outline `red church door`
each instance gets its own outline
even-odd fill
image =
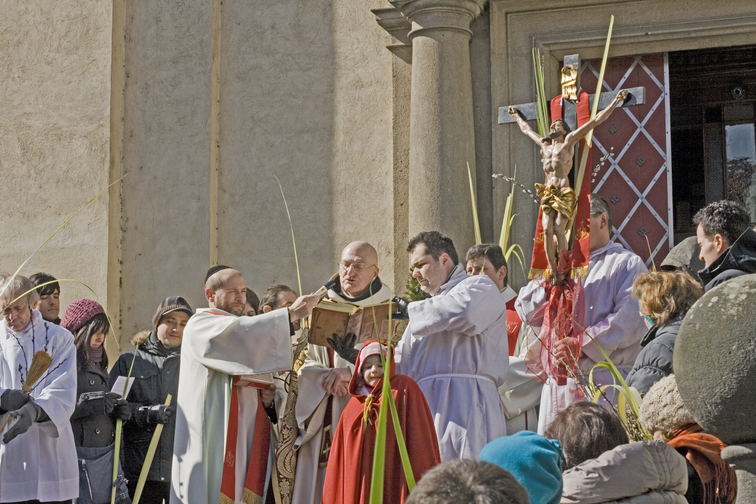
[[[657,267],[666,256],[673,242],[670,121],[668,63],[666,53],[611,58],[607,63],[602,93],[640,86],[646,87],[646,105],[618,109],[601,125],[595,129],[592,150],[592,166],[586,169],[586,176],[592,176],[592,189],[610,203],[613,213],[613,239],[642,257],[650,270],[652,257]],[[587,60],[582,63],[580,83],[583,89],[590,93],[595,93],[601,60]],[[606,161],[597,169],[600,160],[608,154]]]

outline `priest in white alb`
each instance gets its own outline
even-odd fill
[[[44,320],[40,312],[32,307],[39,299],[31,281],[23,276],[2,275],[0,279],[0,306],[4,316],[0,326],[0,423],[9,422],[3,433],[0,449],[0,503],[62,503],[78,496],[79,482],[76,449],[69,419],[75,408],[77,395],[76,350],[73,337],[70,332],[55,324]],[[33,359],[36,352],[45,352],[53,359],[48,369],[34,378]],[[21,390],[25,381],[32,387],[28,393]]]
[[[506,434],[506,422],[498,390],[505,380],[509,359],[506,320],[506,304],[495,284],[485,275],[469,276],[458,262],[458,256],[451,239],[437,232],[422,232],[411,240],[408,249],[413,274],[424,291],[432,295],[429,299],[408,303],[404,300],[398,300],[400,312],[409,317],[409,324],[396,349],[397,372],[409,376],[417,382],[425,396],[434,419],[442,461],[461,459],[477,459],[481,449],[489,442]]]
[[[621,245],[610,241],[612,225],[611,210],[607,202],[597,194],[590,194],[590,240],[589,273],[583,281],[585,312],[585,333],[582,337],[580,354],[577,359],[578,373],[586,380],[595,364],[605,360],[598,346],[605,352],[624,376],[628,374],[641,350],[640,341],[647,330],[643,318],[639,312],[638,301],[632,296],[631,289],[635,276],[648,270],[641,258]],[[553,377],[548,377],[542,391],[538,430],[542,435],[557,414],[576,401],[585,400],[581,387],[573,378],[567,378],[565,385],[559,385]],[[542,326],[548,299],[548,293],[540,281],[531,281],[521,290],[516,303],[516,308],[524,322],[536,327]],[[614,383],[611,376],[605,369],[598,369],[592,374],[597,387]]]
[[[183,340],[172,473],[171,504],[188,504],[264,502],[270,471],[270,424],[265,406],[272,403],[272,395],[269,390],[235,385],[234,377],[283,371],[291,368],[292,360],[290,338],[293,322],[309,315],[319,296],[301,296],[291,307],[252,317],[242,317],[246,299],[246,285],[240,272],[224,266],[217,266],[210,269],[206,278],[205,293],[210,308],[197,310],[186,326]]]

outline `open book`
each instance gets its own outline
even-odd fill
[[[234,377],[234,385],[251,387],[263,389],[267,389],[273,382],[274,377],[272,373],[261,373],[263,374],[243,375]]]
[[[389,307],[389,302],[369,306],[359,307],[349,304],[324,301],[314,308],[311,316],[309,342],[318,345],[328,347],[327,339],[335,334],[343,340],[347,334],[355,334],[357,338],[356,342],[361,343],[368,340],[377,340],[386,341],[390,332],[392,337],[392,344],[398,342],[402,335],[404,324],[398,320],[392,320],[390,326],[388,321]]]

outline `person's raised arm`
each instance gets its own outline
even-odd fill
[[[577,143],[582,138],[587,135],[589,131],[605,121],[609,117],[616,107],[625,101],[628,95],[628,91],[623,89],[619,91],[617,95],[610,105],[610,106],[602,110],[593,118],[566,136],[565,142],[568,146]]]
[[[508,110],[510,114],[514,117],[521,131],[529,137],[538,144],[541,145],[544,139],[534,131],[530,126],[522,117],[518,110],[514,106],[510,106]]]
[[[305,295],[300,297],[288,308],[290,317],[292,323],[300,319],[308,317],[312,312],[313,309],[319,301],[321,296],[316,293]]]

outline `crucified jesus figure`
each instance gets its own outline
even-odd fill
[[[559,253],[567,249],[566,227],[573,217],[575,209],[575,192],[570,186],[568,177],[573,165],[575,145],[595,127],[605,121],[617,106],[624,102],[628,95],[627,90],[621,90],[609,106],[600,112],[595,117],[573,131],[569,127],[562,119],[555,120],[550,126],[549,137],[542,137],[536,133],[521,116],[515,107],[509,106],[509,112],[515,119],[522,132],[532,139],[541,147],[543,154],[543,167],[546,177],[545,184],[536,184],[537,195],[541,197],[542,223],[544,231],[544,245],[551,274],[551,283],[555,285],[563,281],[564,273],[558,273],[557,264]]]

